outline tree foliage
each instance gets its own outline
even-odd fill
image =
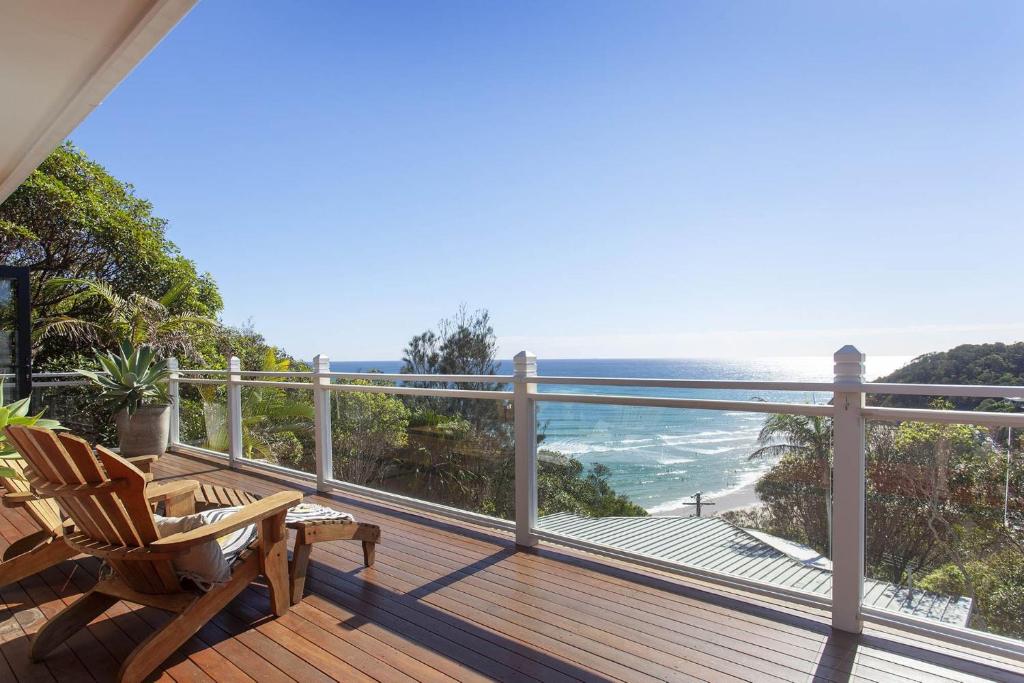
[[[971,626],[1017,637],[1024,636],[1020,607],[1024,590],[1024,505],[1020,494],[1024,489],[1024,463],[1012,460],[1008,478],[1006,455],[988,430],[969,425],[904,422],[869,424],[866,442],[866,492],[865,566],[868,577],[974,599]],[[732,521],[811,546],[827,554],[830,525],[827,482],[831,476],[831,424],[824,420],[814,426],[810,417],[768,417],[761,435],[771,449],[759,453],[779,458],[755,486],[764,507],[746,513],[726,513]],[[948,410],[953,404],[935,399],[930,407]]]
[[[965,344],[943,352],[928,353],[917,358],[903,367],[876,381],[890,383],[970,384],[1018,386],[1024,385],[1024,341],[1011,344],[998,343],[984,344]],[[968,397],[950,397],[952,404],[957,410],[975,410],[984,404],[986,410],[1014,410],[1011,405],[1003,402],[1002,407],[993,407],[994,400]],[[872,399],[880,405],[923,408],[936,397],[921,396],[889,396]]]
[[[470,311],[463,304],[452,318],[441,319],[437,331],[427,330],[411,339],[403,354],[402,372],[412,374],[440,374],[495,375],[499,364],[496,358],[497,343],[488,310]]]
[[[168,307],[170,315],[185,314],[215,318],[223,305],[218,289],[210,274],[200,274],[191,260],[185,258],[166,236],[166,221],[154,215],[151,203],[136,196],[131,185],[118,180],[69,142],[57,148],[10,197],[0,204],[0,259],[10,265],[30,266],[33,309],[33,361],[36,368],[45,369],[63,357],[81,351],[82,343],[72,337],[46,334],[63,320],[101,320],[109,311],[101,300],[74,295],[82,288],[75,280],[87,280],[107,286],[112,294],[125,299],[139,295],[158,301],[171,290],[177,293]],[[65,284],[55,285],[51,281],[65,279]]]

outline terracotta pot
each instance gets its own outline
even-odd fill
[[[119,453],[125,457],[132,457],[140,455],[161,455],[165,453],[169,443],[169,433],[170,405],[146,405],[139,408],[131,417],[123,410],[115,415],[119,438]]]

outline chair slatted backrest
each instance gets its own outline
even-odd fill
[[[79,490],[62,494],[58,489],[53,495],[59,506],[74,522],[78,530],[100,547],[111,549],[143,547],[159,538],[152,511],[145,494],[146,478],[135,466],[100,445],[95,452],[86,441],[78,437],[38,427],[12,426],[7,429],[8,437],[34,470],[39,482],[53,487],[76,486]],[[180,584],[168,559],[127,560],[107,559],[115,572],[132,588],[143,593],[155,594],[180,592]]]
[[[24,508],[29,515],[41,530],[49,531],[55,535],[61,535],[62,519],[59,507],[53,499],[47,499],[31,500],[26,502]],[[26,493],[31,492],[31,484],[39,478],[23,459],[4,459],[1,464],[19,474],[21,478],[9,477],[0,477],[0,486],[9,493]]]

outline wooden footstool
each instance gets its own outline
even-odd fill
[[[371,567],[375,558],[375,546],[380,540],[380,528],[376,525],[341,519],[313,519],[286,523],[286,526],[296,531],[295,542],[289,566],[291,605],[295,605],[301,600],[313,543],[340,540],[357,540],[362,542],[364,566]],[[243,505],[259,500],[260,496],[244,490],[209,484],[201,484],[196,494],[196,511],[200,512],[207,509]]]

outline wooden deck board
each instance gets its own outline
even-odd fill
[[[342,541],[315,545],[304,601],[279,620],[267,617],[267,590],[257,584],[244,592],[161,667],[154,681],[439,681],[768,681],[1024,681],[1024,667],[1014,662],[875,628],[860,636],[831,632],[826,615],[810,608],[791,606],[550,545],[524,552],[517,551],[510,535],[347,495],[318,496],[303,481],[227,469],[218,461],[167,454],[154,468],[158,479],[189,477],[266,494],[284,488],[301,488],[311,500],[354,513],[358,519],[380,525],[383,537],[374,568],[363,568],[360,544]],[[131,648],[165,618],[159,611],[118,604],[37,665],[27,661],[30,639],[43,621],[94,583],[99,564],[94,558],[78,558],[11,586],[0,587],[0,681],[108,681]],[[0,547],[32,528],[31,522],[17,510],[1,509]]]

